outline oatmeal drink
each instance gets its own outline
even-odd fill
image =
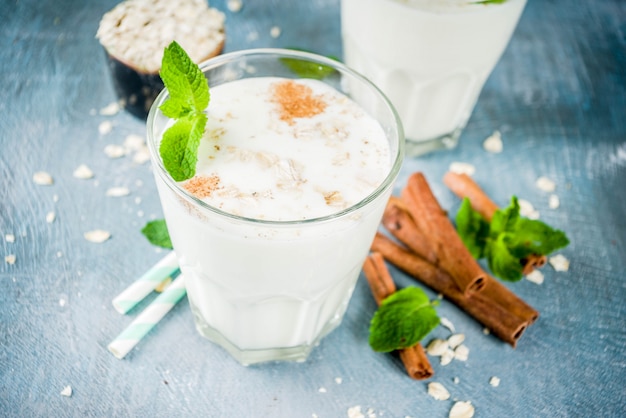
[[[364,74],[385,92],[395,106],[403,121],[407,140],[407,153],[416,155],[438,148],[451,148],[455,145],[470,116],[484,84],[506,47],[524,8],[527,0],[507,0],[501,4],[476,4],[477,0],[342,0],[342,29],[345,63]]]
[[[304,360],[321,338],[340,324],[403,158],[403,136],[400,122],[391,105],[373,85],[340,63],[310,54],[283,50],[253,50],[222,55],[200,65],[211,85],[207,127],[199,149],[196,176],[178,184],[167,174],[158,156],[158,142],[169,121],[156,108],[166,99],[167,90],[160,94],[148,117],[148,135],[158,188],[169,231],[186,281],[189,300],[198,331],[204,336],[228,350],[240,363],[247,364],[276,360]],[[298,78],[286,63],[333,67],[334,72],[321,80]],[[359,86],[359,102],[354,101],[341,86]]]

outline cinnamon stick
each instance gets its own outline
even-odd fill
[[[444,175],[443,182],[448,188],[461,199],[468,198],[470,202],[471,207],[477,212],[486,220],[490,222],[498,207],[471,177],[466,174],[460,174],[452,172],[448,172]],[[533,254],[522,260],[523,266],[523,270],[522,274],[526,275],[530,273],[536,268],[542,267],[547,261],[546,255],[537,255]]]
[[[401,197],[411,217],[437,256],[436,266],[446,271],[463,294],[480,291],[485,284],[486,274],[464,245],[456,230],[448,218],[447,213],[442,209],[428,184],[423,174],[418,172],[410,176],[405,187],[402,191]]]
[[[370,287],[375,300],[378,305],[387,297],[396,291],[396,287],[390,274],[385,264],[384,259],[380,253],[372,253],[366,259],[363,268],[364,273]],[[431,378],[434,373],[431,365],[421,344],[418,343],[408,348],[398,350],[400,358],[404,365],[407,372],[412,379],[421,380]]]
[[[495,279],[485,274],[484,287],[482,291],[466,293],[462,292],[448,272],[432,264],[381,234],[377,233],[371,248],[375,252],[379,252],[385,259],[435,291],[442,294],[487,328],[496,336],[514,347],[526,328],[536,320],[539,314],[531,307]]]

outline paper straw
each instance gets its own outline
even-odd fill
[[[121,359],[125,357],[128,352],[134,348],[137,344],[176,304],[186,293],[183,276],[181,275],[175,280],[149,305],[141,312],[137,318],[108,345],[109,351],[113,353],[116,358]]]
[[[157,263],[127,288],[116,297],[112,301],[113,306],[119,313],[124,314],[128,312],[156,288],[159,284],[179,271],[179,266],[176,257],[175,252],[172,251]]]

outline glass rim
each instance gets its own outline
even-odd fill
[[[220,216],[233,220],[267,226],[280,226],[316,224],[348,216],[375,200],[390,187],[397,177],[404,159],[405,145],[403,127],[400,117],[391,102],[381,90],[364,76],[339,61],[328,58],[317,54],[304,51],[278,48],[255,48],[225,53],[204,61],[198,64],[203,73],[225,63],[230,62],[245,56],[275,56],[279,58],[294,58],[314,62],[331,67],[340,72],[345,73],[358,80],[376,93],[391,113],[395,122],[398,138],[397,151],[385,179],[370,193],[363,199],[347,208],[325,216],[295,220],[270,220],[247,217],[233,214],[212,206],[190,193],[171,177],[165,168],[159,153],[154,132],[154,125],[159,108],[168,96],[167,88],[163,89],[156,98],[150,108],[147,119],[147,141],[152,165],[166,185],[176,194],[196,206]]]

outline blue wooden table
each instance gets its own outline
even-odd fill
[[[583,2],[530,0],[507,50],[486,85],[458,148],[406,160],[396,189],[416,170],[424,171],[443,207],[455,212],[459,202],[440,181],[452,162],[467,162],[477,167],[474,177],[498,204],[506,204],[512,193],[533,203],[544,221],[567,232],[572,242],[562,253],[572,262],[567,273],[544,267],[545,281],[540,285],[524,280],[509,287],[541,312],[541,318],[523,334],[516,350],[484,332],[481,326],[444,299],[438,309],[465,336],[470,358],[442,366],[434,358],[435,380],[451,392],[451,400],[437,401],[426,393],[427,382],[410,380],[396,356],[373,353],[367,343],[369,321],[376,307],[364,279],[360,279],[342,326],[325,339],[306,362],[242,367],[220,349],[198,336],[185,299],[123,360],[117,360],[105,347],[151,300],[142,303],[126,317],[117,313],[110,304],[113,297],[164,255],[144,239],[139,230],[149,220],[162,216],[149,163],[134,160],[136,151],[115,160],[103,153],[107,145],[122,145],[129,135],[145,136],[145,123],[123,111],[109,117],[98,112],[116,99],[102,50],[94,36],[101,16],[116,4],[116,0],[78,1],[3,0],[0,9],[0,415],[10,417],[170,417],[346,417],[359,406],[366,417],[447,417],[454,399],[471,401],[479,417],[626,417],[626,3],[621,0]],[[246,1],[238,14],[228,11],[225,0],[210,3],[227,14],[227,51],[256,47],[298,47],[341,57],[339,0]],[[549,208],[549,195],[534,184],[541,175],[554,180],[561,206]],[[505,149],[499,154],[486,153],[481,142],[496,129],[502,134]],[[99,245],[84,240],[84,232],[97,229],[109,230],[112,238]],[[34,172],[50,172],[55,182],[47,187],[33,183]],[[76,179],[72,172],[83,163],[95,173],[91,180]],[[110,187],[128,187],[130,195],[116,198],[105,195]],[[410,278],[394,270],[394,278],[399,286],[413,284]],[[449,332],[441,326],[431,336],[446,336]],[[73,389],[70,397],[60,395],[66,385]],[[489,383],[493,375],[501,379],[497,388]],[[280,27],[280,36],[272,37],[271,28]]]

